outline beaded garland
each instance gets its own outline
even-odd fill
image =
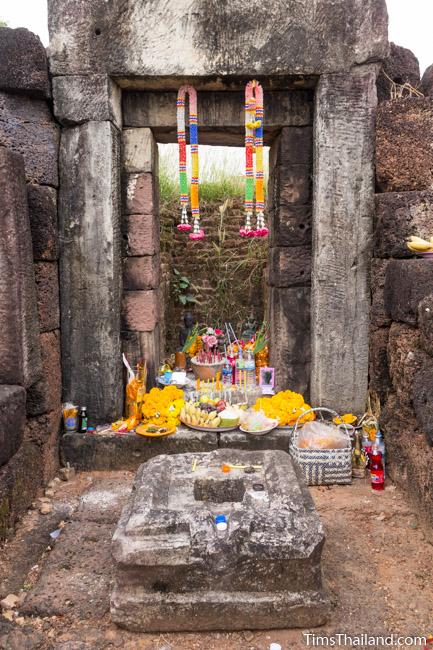
[[[257,81],[253,80],[246,85],[245,92],[245,199],[244,203],[245,211],[245,224],[240,230],[240,236],[245,237],[266,237],[269,231],[265,224],[264,211],[264,183],[263,160],[263,123],[264,117],[263,94],[262,86]],[[252,229],[252,220],[254,208],[254,196],[255,194],[256,228]],[[256,171],[254,179],[254,170],[253,155],[255,150],[256,156]]]
[[[181,212],[181,220],[177,227],[181,231],[191,231],[189,235],[190,239],[195,240],[201,240],[204,236],[204,232],[200,227],[199,190],[198,133],[197,94],[195,89],[190,85],[185,85],[179,88],[177,100],[177,131],[179,154],[179,177]],[[193,227],[189,224],[187,211],[188,199],[188,186],[186,152],[186,131],[185,112],[186,94],[188,94],[189,100],[189,123],[190,135],[191,167],[190,204],[193,221]]]

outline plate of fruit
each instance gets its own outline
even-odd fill
[[[268,433],[279,426],[279,420],[268,418],[262,411],[251,411],[246,412],[242,420],[241,426],[239,427],[242,432],[254,435],[264,435]]]
[[[230,431],[236,429],[239,423],[239,415],[235,409],[229,406],[222,400],[213,400],[212,399],[196,402],[187,402],[182,409],[180,415],[180,419],[183,424],[195,430],[204,431],[212,430],[218,432]]]

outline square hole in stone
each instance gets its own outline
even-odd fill
[[[194,497],[196,501],[207,501],[215,503],[234,502],[242,502],[246,490],[243,479],[226,479],[222,480],[210,479],[196,479],[194,483]]]

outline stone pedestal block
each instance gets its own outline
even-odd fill
[[[269,294],[267,321],[270,325],[270,365],[277,368],[276,382],[278,390],[290,389],[299,392],[308,397],[309,391],[311,353],[310,340],[310,287],[295,287],[284,289],[271,287]]]
[[[54,77],[52,82],[53,86],[54,113],[59,122],[64,125],[74,125],[89,121],[111,121],[120,129],[122,125],[121,104],[121,90],[111,78],[104,74],[91,74],[86,75]]]
[[[48,104],[44,101],[18,95],[11,95],[0,92],[0,144],[24,156],[26,180],[30,182],[57,187],[58,183],[58,130],[53,120]]]
[[[361,66],[348,75],[323,75],[319,80],[316,92],[316,105],[314,143],[313,259],[312,280],[312,372],[311,399],[315,405],[332,407],[341,412],[364,413],[368,383],[369,318],[370,300],[369,277],[374,208],[374,122],[377,99],[375,85],[377,70],[376,66]]]
[[[113,555],[117,566],[116,581],[111,600],[111,616],[115,623],[134,631],[148,631],[268,629],[274,627],[309,627],[324,623],[327,617],[327,605],[322,586],[320,561],[324,538],[323,529],[305,484],[288,454],[280,451],[235,451],[236,461],[243,465],[260,464],[262,468],[252,475],[236,469],[228,475],[221,472],[221,463],[233,461],[233,450],[219,450],[208,454],[184,454],[176,456],[158,456],[139,468],[130,500],[122,513],[112,543]],[[221,533],[215,528],[214,517],[222,512],[228,519],[228,529]],[[197,462],[196,472],[190,471],[195,458]]]
[[[376,144],[376,182],[381,192],[391,192],[428,191],[432,190],[433,146],[433,100],[429,98],[416,98],[412,97],[382,103],[378,108],[377,117]]]
[[[126,291],[123,296],[122,303],[122,316],[124,329],[140,332],[150,332],[155,329],[158,318],[158,307],[157,292],[154,290],[148,290],[146,291]]]
[[[415,235],[429,240],[433,233],[432,217],[433,211],[433,191],[427,192],[389,192],[376,195],[376,215],[374,251],[375,256],[385,258],[407,258],[414,256],[407,248],[406,239],[411,235]]]
[[[387,268],[385,284],[385,305],[389,316],[395,321],[400,321],[412,325],[416,325],[418,318],[418,308],[420,301],[432,292],[433,264],[433,260],[427,259],[414,259],[410,260],[392,260]]]
[[[27,204],[27,197],[22,156],[0,147],[0,330],[0,383],[23,385],[27,387],[39,379],[41,372],[41,360],[38,334],[39,330],[36,302],[36,295],[30,227]]]
[[[123,223],[123,234],[126,254],[132,256],[153,255],[159,249],[159,230],[157,221],[154,215],[150,214],[132,214],[124,216]]]
[[[35,265],[35,276],[37,291],[37,299],[39,320],[40,332],[46,332],[59,329],[60,323],[59,288],[58,275],[58,266],[57,262],[37,262]]]
[[[60,284],[62,307],[62,357],[64,384],[64,399],[88,406],[89,417],[94,421],[104,423],[118,418],[122,412],[123,388],[121,360],[120,323],[122,279],[119,201],[120,193],[119,171],[120,163],[118,130],[109,122],[90,122],[85,125],[63,130],[60,154],[61,186],[59,196],[59,222],[62,246],[60,262]]]
[[[26,396],[25,389],[19,386],[0,385],[0,467],[6,463],[16,452],[20,446],[23,436],[25,422],[26,408]]]
[[[421,82],[421,89],[425,96],[433,98],[433,63],[424,71]]]
[[[277,246],[294,247],[307,245],[311,245],[312,233],[312,206],[308,205],[302,206],[295,205],[291,206],[287,205],[274,205],[270,211],[269,215],[270,233],[270,242],[271,246]]]
[[[47,186],[33,185],[27,185],[27,191],[34,260],[39,261],[43,260],[48,261],[53,261],[57,260],[59,255],[58,240],[57,207],[57,193],[55,189]]]
[[[418,309],[418,323],[420,335],[420,344],[422,348],[432,356],[433,356],[433,293],[431,293],[423,299],[419,304]]]
[[[50,98],[50,87],[48,75],[48,65],[46,51],[39,37],[25,28],[13,29],[2,26],[0,41],[0,89],[12,93],[26,94],[35,97]]]

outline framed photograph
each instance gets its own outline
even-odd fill
[[[270,395],[274,394],[275,380],[275,368],[271,367],[260,367],[259,384],[263,395]]]

